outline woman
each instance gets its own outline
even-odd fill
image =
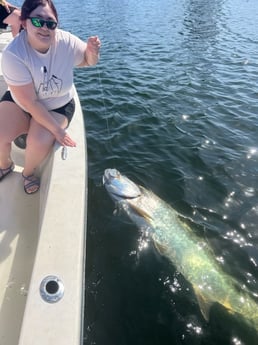
[[[20,11],[17,7],[12,5],[6,1],[4,0],[0,0],[0,29],[6,29],[8,25],[12,28],[11,29],[13,37],[15,37],[19,32],[21,27],[20,18]]]
[[[11,142],[19,135],[27,133],[27,144],[25,152],[25,163],[22,175],[24,180],[24,191],[29,194],[35,193],[39,188],[39,178],[34,175],[35,170],[47,156],[56,139],[61,145],[75,147],[76,143],[65,130],[72,118],[74,110],[73,91],[73,66],[91,66],[97,64],[99,57],[100,41],[97,36],[90,37],[86,43],[68,32],[58,29],[58,15],[52,0],[25,0],[21,9],[21,21],[24,29],[4,50],[2,58],[2,70],[9,89],[2,98],[0,105],[0,182],[15,168],[10,156],[11,148]]]

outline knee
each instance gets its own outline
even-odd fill
[[[26,146],[34,149],[35,151],[40,152],[45,152],[47,151],[53,146],[54,142],[54,137],[47,136],[36,136],[28,135],[27,138],[26,142]]]

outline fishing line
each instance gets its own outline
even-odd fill
[[[106,120],[106,124],[107,132],[109,140],[110,145],[112,150],[112,144],[110,130],[108,118],[107,113],[107,108],[104,95],[104,89],[103,84],[101,79],[101,75],[99,66],[97,66],[98,77],[98,81],[100,86],[101,94],[102,103],[104,108],[104,117]]]

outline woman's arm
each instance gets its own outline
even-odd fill
[[[38,99],[35,91],[33,83],[22,86],[18,86],[8,85],[10,90],[14,95],[21,107],[27,111],[33,118],[37,122],[41,125],[49,130],[53,134],[56,139],[61,145],[70,146],[76,146],[76,144],[66,132],[58,123],[55,119]]]

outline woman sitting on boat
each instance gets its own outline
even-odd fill
[[[25,0],[21,9],[21,22],[24,29],[7,47],[3,52],[2,61],[2,69],[4,77],[9,89],[2,98],[0,105],[0,180],[4,179],[14,168],[14,163],[11,158],[11,142],[21,134],[27,133],[27,144],[25,152],[25,163],[22,175],[24,180],[24,191],[29,194],[35,193],[39,189],[40,183],[39,179],[35,174],[35,170],[43,161],[51,150],[55,141],[64,146],[75,147],[76,143],[69,135],[66,130],[73,116],[74,111],[73,88],[73,66],[91,66],[97,64],[99,57],[100,41],[97,36],[89,37],[87,43],[68,32],[58,29],[58,15],[52,0]]]

